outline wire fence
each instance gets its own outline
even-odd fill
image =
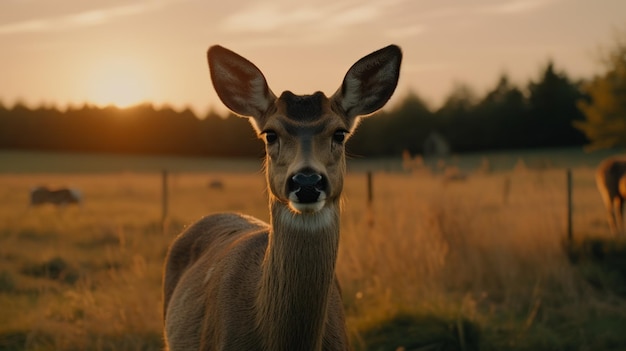
[[[163,232],[175,230],[209,213],[228,211],[243,212],[269,221],[265,180],[261,171],[251,173],[241,172],[204,172],[188,173],[163,170],[157,173],[48,174],[0,175],[0,216],[9,217],[24,213],[58,213],[78,211],[83,215],[118,222],[149,221],[158,224]],[[593,168],[581,167],[576,169],[515,170],[504,172],[490,172],[480,169],[465,173],[404,171],[394,172],[353,171],[348,173],[344,182],[345,214],[373,221],[375,212],[385,211],[390,201],[411,203],[426,206],[455,206],[464,202],[487,208],[507,208],[529,218],[547,216],[561,219],[563,226],[560,235],[571,240],[577,235],[608,233],[605,211],[595,185]],[[79,189],[83,195],[83,203],[74,210],[71,205],[58,208],[51,205],[28,207],[31,188],[45,184],[51,188],[68,186]]]

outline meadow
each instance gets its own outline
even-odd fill
[[[341,242],[337,272],[342,285],[348,326],[354,347],[358,350],[626,350],[626,298],[623,251],[624,242],[611,238],[592,175],[598,156],[574,165],[574,244],[566,241],[565,171],[559,160],[548,162],[527,161],[525,165],[542,165],[536,169],[493,166],[493,171],[475,168],[478,159],[462,169],[465,179],[449,180],[427,171],[401,171],[400,161],[354,163],[346,177]],[[239,211],[268,220],[266,192],[260,162],[216,162],[197,159],[126,159],[86,156],[82,164],[69,160],[64,168],[45,155],[5,153],[0,164],[0,350],[159,350],[162,346],[161,276],[164,257],[169,243],[182,228],[210,212]],[[73,186],[82,190],[85,200],[82,206],[28,208],[28,193],[34,185]],[[168,221],[163,231],[161,220],[161,167],[170,169]],[[372,207],[367,206],[365,169],[376,166]],[[607,266],[588,259],[588,253],[599,247],[602,258],[618,257]],[[209,186],[218,181],[222,188]]]

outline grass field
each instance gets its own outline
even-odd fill
[[[347,174],[338,271],[353,344],[359,350],[513,350],[626,350],[626,316],[624,242],[611,240],[602,205],[593,180],[593,160],[574,167],[574,249],[564,250],[566,202],[564,170],[560,167],[529,171],[522,169],[483,173],[468,173],[467,180],[444,182],[441,177],[423,173],[375,172],[374,177],[374,201],[371,210],[366,205],[366,179],[361,171]],[[41,166],[42,158],[32,159],[23,155],[14,162],[23,163],[21,171],[10,172],[5,163],[0,174],[0,350],[157,350],[161,348],[161,271],[166,248],[181,228],[206,214],[218,211],[239,211],[268,220],[265,186],[259,163],[232,164],[223,171],[191,166],[200,160],[188,159],[170,174],[169,221],[165,235],[161,229],[161,182],[158,159],[151,160],[152,166],[137,170],[133,165],[115,166],[115,158],[99,162],[97,157],[88,158],[92,165],[109,163],[110,171],[92,166],[88,169]],[[39,185],[78,187],[85,195],[83,207],[51,208],[27,208],[29,188]],[[604,265],[587,258],[587,246],[603,248]],[[211,188],[208,183],[219,179],[224,189]],[[398,167],[394,161],[380,168]]]

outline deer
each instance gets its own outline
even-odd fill
[[[626,156],[615,156],[604,160],[598,167],[596,171],[596,184],[601,196],[607,212],[609,225],[611,232],[615,235],[626,235],[624,228],[623,214],[624,202],[626,198]]]
[[[350,350],[340,285],[335,272],[340,234],[340,202],[346,168],[345,143],[355,130],[361,118],[369,116],[383,107],[393,95],[398,82],[402,57],[402,50],[396,44],[385,47],[363,57],[349,68],[338,90],[329,97],[319,91],[309,95],[297,95],[287,90],[277,97],[269,87],[266,78],[257,66],[233,51],[218,45],[209,48],[207,55],[211,80],[218,96],[225,106],[238,116],[247,118],[265,146],[264,170],[269,204],[269,224],[241,213],[220,213],[207,215],[184,230],[170,245],[164,266],[163,297],[164,338],[167,350],[256,350],[289,351]]]

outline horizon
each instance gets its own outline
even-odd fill
[[[149,103],[158,108],[168,106],[178,111],[189,107],[200,117],[212,109],[222,114],[226,111],[213,90],[206,61],[206,51],[210,45],[220,44],[244,56],[261,69],[276,95],[287,89],[297,94],[309,94],[319,89],[329,96],[337,89],[349,67],[360,58],[393,42],[403,48],[404,58],[399,85],[390,107],[413,92],[432,108],[440,105],[456,86],[467,85],[480,97],[504,74],[517,86],[538,80],[548,62],[553,62],[557,72],[565,73],[571,80],[589,79],[603,71],[598,59],[599,49],[611,45],[615,34],[626,22],[626,2],[615,0],[590,1],[586,0],[480,0],[466,5],[451,0],[411,2],[407,0],[320,2],[313,6],[279,0],[263,3],[238,0],[214,6],[194,0],[120,1],[91,1],[63,0],[51,4],[42,0],[13,0],[4,4],[0,17],[0,42],[5,49],[1,74],[9,84],[0,85],[0,101],[7,107],[20,102],[28,106],[54,106],[59,109],[88,104],[100,107],[112,104],[121,108]]]

